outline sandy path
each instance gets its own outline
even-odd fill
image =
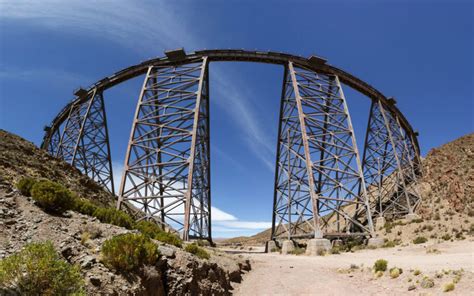
[[[445,275],[441,278],[434,278],[435,272],[443,269],[455,270],[463,268],[465,272],[461,280],[449,295],[474,295],[474,257],[474,243],[466,241],[461,242],[445,243],[433,246],[440,250],[442,254],[426,254],[426,246],[419,245],[402,248],[396,248],[359,251],[355,253],[347,253],[317,257],[257,253],[248,255],[253,262],[252,266],[253,270],[244,276],[243,282],[235,288],[235,295],[378,295],[418,295],[423,292],[432,295],[443,295],[442,288],[445,283],[451,282],[454,275],[450,274]],[[389,268],[395,266],[403,268],[404,272],[398,279],[391,279],[387,274],[376,280],[372,273],[365,268],[349,273],[343,273],[336,271],[340,268],[346,269],[352,264],[363,265],[370,268],[376,260],[381,258],[388,260]],[[428,289],[422,289],[416,280],[421,281],[424,274],[435,279],[435,287]],[[414,276],[409,270],[412,269],[421,269],[422,275]],[[417,287],[414,291],[408,291],[408,287],[414,283]],[[407,282],[410,277],[412,282]]]

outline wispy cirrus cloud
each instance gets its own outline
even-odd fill
[[[64,32],[75,32],[86,35],[97,36],[133,50],[143,56],[150,57],[157,54],[158,50],[185,46],[189,48],[204,48],[209,44],[202,36],[196,37],[193,33],[192,22],[188,24],[183,16],[185,11],[174,6],[167,1],[156,1],[152,2],[115,0],[111,1],[99,1],[70,0],[66,2],[59,0],[44,0],[40,1],[30,0],[22,1],[0,0],[0,18],[27,22],[53,30]],[[219,72],[214,75],[217,85],[213,87],[217,95],[216,102],[219,107],[230,115],[234,122],[241,130],[245,142],[254,155],[263,162],[268,169],[274,171],[274,143],[269,137],[255,113],[255,107],[248,98],[256,97],[250,92],[242,93],[244,88],[235,86],[240,83],[238,78],[227,73]],[[73,77],[75,73],[62,73],[62,77]],[[24,72],[32,72],[34,69],[24,69]],[[50,73],[56,70],[45,70]]]

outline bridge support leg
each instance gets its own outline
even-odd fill
[[[390,216],[401,216],[409,213],[411,219],[414,209],[420,201],[416,188],[417,175],[414,163],[417,161],[416,157],[417,153],[412,149],[410,152],[411,139],[405,135],[397,117],[387,110],[381,101],[374,100],[371,107],[364,151],[363,168],[369,197],[374,215],[381,217]]]
[[[334,234],[365,235],[374,233],[368,201],[366,197],[364,180],[353,129],[343,92],[338,77],[315,73],[289,62],[285,72],[285,80],[282,97],[278,143],[272,233],[272,238],[285,237],[289,238],[306,237],[320,239],[324,236]],[[363,189],[360,195],[357,190],[360,183]],[[317,187],[314,180],[318,180]]]
[[[165,227],[180,232],[184,240],[195,238],[211,240],[210,199],[209,103],[208,80],[208,63],[206,57],[193,63],[179,66],[166,66],[150,67],[146,76],[138,102],[125,161],[125,167],[120,188],[118,207],[124,202],[129,202],[145,213],[145,219],[153,219]]]
[[[61,135],[56,134],[53,142],[48,143],[50,153],[76,167],[91,178],[100,184],[114,195],[114,187],[110,148],[105,109],[103,97],[102,93],[94,90],[93,94],[85,101],[72,106]],[[57,143],[57,148],[52,147],[53,143]]]

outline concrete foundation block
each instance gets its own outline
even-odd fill
[[[294,242],[290,240],[287,240],[283,242],[282,245],[281,253],[283,254],[287,254],[295,249],[295,247]]]
[[[328,239],[318,238],[316,239],[312,239],[308,241],[306,250],[306,254],[310,256],[314,256],[321,255],[328,252],[331,248],[331,243]]]
[[[374,247],[378,248],[383,246],[384,242],[384,240],[383,238],[373,237],[368,240],[368,247]]]
[[[421,218],[420,217],[420,216],[414,213],[410,213],[412,214],[407,214],[405,217],[405,219],[409,222],[413,220]]]
[[[278,248],[275,241],[273,240],[271,240],[266,242],[266,250],[265,248],[266,253],[278,252]]]
[[[383,228],[386,222],[386,221],[385,217],[377,217],[375,222],[376,228],[380,230],[381,229]]]

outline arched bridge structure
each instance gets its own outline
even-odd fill
[[[307,58],[282,53],[238,50],[202,50],[188,54],[182,49],[165,52],[165,57],[152,59],[122,70],[97,82],[88,88],[75,90],[75,98],[64,107],[46,129],[42,147],[51,154],[70,163],[115,194],[104,98],[104,91],[137,76],[144,75],[144,82],[139,94],[127,149],[124,168],[117,196],[117,207],[121,208],[125,202],[140,210],[142,219],[152,219],[161,225],[179,232],[185,240],[197,238],[211,240],[210,128],[209,121],[209,64],[213,62],[234,61],[276,64],[284,67],[276,148],[276,158],[271,239],[362,235],[369,236],[374,234],[373,217],[410,215],[421,201],[415,185],[421,173],[419,148],[416,134],[407,120],[396,106],[395,99],[386,97],[372,86],[344,71],[328,64],[325,59],[315,56]],[[359,152],[342,85],[351,88],[365,96],[371,103],[363,153]]]

